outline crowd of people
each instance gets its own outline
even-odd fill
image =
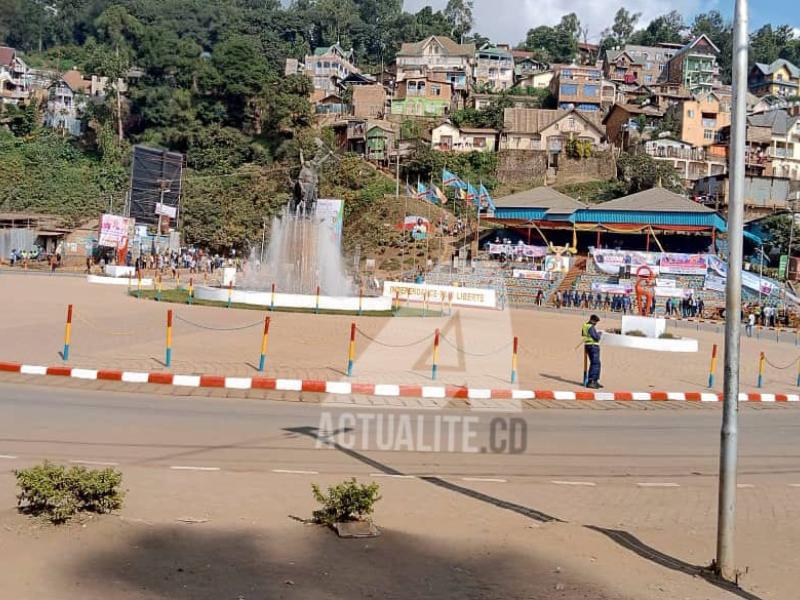
[[[638,312],[634,297],[629,294],[613,294],[607,293],[579,291],[576,289],[554,294],[556,308],[572,308],[601,310],[626,314]],[[692,318],[703,317],[705,308],[703,298],[695,299],[693,295],[681,299],[675,298],[667,298],[664,304],[664,315],[672,317]],[[657,302],[653,296],[648,312],[652,315],[657,312]],[[543,302],[543,292],[539,290],[536,297],[536,305],[541,306]]]

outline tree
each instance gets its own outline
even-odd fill
[[[128,55],[132,52],[131,47],[137,43],[143,31],[142,24],[121,5],[112,5],[101,13],[93,23],[100,39],[108,43],[118,57],[122,54]]]
[[[471,30],[473,25],[473,16],[474,0],[449,0],[443,14],[451,26],[451,34],[458,42]]]
[[[602,32],[601,43],[601,47],[603,50],[615,47],[622,47],[628,42],[635,29],[636,24],[642,13],[631,13],[622,6],[615,15],[612,26]]]
[[[800,228],[795,224],[793,233],[789,233],[792,227],[792,218],[788,215],[773,215],[764,219],[759,223],[760,235],[768,244],[772,249],[782,255],[789,253],[789,239],[792,238],[792,243],[791,254],[796,256],[800,247]]]
[[[559,24],[554,27],[540,26],[528,31],[523,49],[536,53],[538,59],[544,62],[571,62],[577,54],[577,47],[581,32],[580,22],[574,12],[563,16]]]
[[[750,48],[749,59],[751,65],[757,62],[769,64],[782,57],[790,45],[794,38],[793,28],[787,25],[780,26],[773,29],[772,25],[767,24],[755,32],[750,37]]]
[[[686,28],[682,15],[677,11],[673,10],[666,14],[662,15],[651,21],[645,29],[637,31],[630,36],[629,43],[641,45],[652,46],[661,43],[682,43],[684,40],[684,31]]]
[[[617,161],[618,171],[618,177],[627,187],[627,193],[632,194],[659,186],[674,192],[682,194],[684,190],[679,174],[672,165],[662,161],[658,161],[643,153],[631,153],[623,152]]]

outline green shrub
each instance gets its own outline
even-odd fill
[[[69,469],[46,461],[43,464],[14,472],[20,492],[17,497],[19,511],[36,516],[43,516],[55,524],[64,523],[79,512],[108,513],[121,507],[124,494],[119,488],[122,481],[122,474],[115,469],[89,470],[81,466],[75,466]]]
[[[658,337],[661,339],[681,339],[680,337],[673,334],[669,332],[664,332]]]
[[[317,484],[311,484],[314,497],[323,507],[313,512],[313,520],[317,523],[329,525],[339,522],[358,521],[373,513],[375,503],[382,498],[379,495],[379,487],[378,483],[360,484],[354,478],[328,488],[327,495],[323,494]]]

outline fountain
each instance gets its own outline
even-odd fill
[[[301,308],[318,310],[352,312],[386,312],[392,309],[392,299],[385,297],[362,297],[345,269],[341,255],[339,231],[341,200],[324,199],[318,200],[317,189],[321,164],[329,157],[318,152],[314,159],[305,162],[301,153],[302,168],[294,189],[294,198],[272,222],[270,239],[265,258],[253,252],[242,273],[225,275],[232,281],[232,291],[222,287],[198,287],[195,294],[198,299],[227,301],[230,292],[232,302],[278,308]]]
[[[270,290],[273,282],[280,291],[296,294],[315,294],[318,285],[321,294],[332,296],[353,296],[355,291],[353,283],[346,274],[340,252],[337,233],[327,218],[317,213],[309,216],[301,205],[295,209],[289,204],[283,210],[282,214],[272,220],[270,241],[263,261],[254,250],[242,273],[237,278],[237,285],[250,290]]]

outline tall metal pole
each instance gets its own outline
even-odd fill
[[[732,581],[736,579],[734,552],[738,449],[738,407],[741,319],[741,278],[743,247],[743,206],[745,175],[746,114],[746,101],[748,58],[748,9],[747,0],[736,0],[735,5],[733,51],[733,100],[729,165],[730,179],[730,192],[728,212],[728,271],[726,294],[725,351],[724,360],[724,399],[721,437],[716,570],[720,577]]]

